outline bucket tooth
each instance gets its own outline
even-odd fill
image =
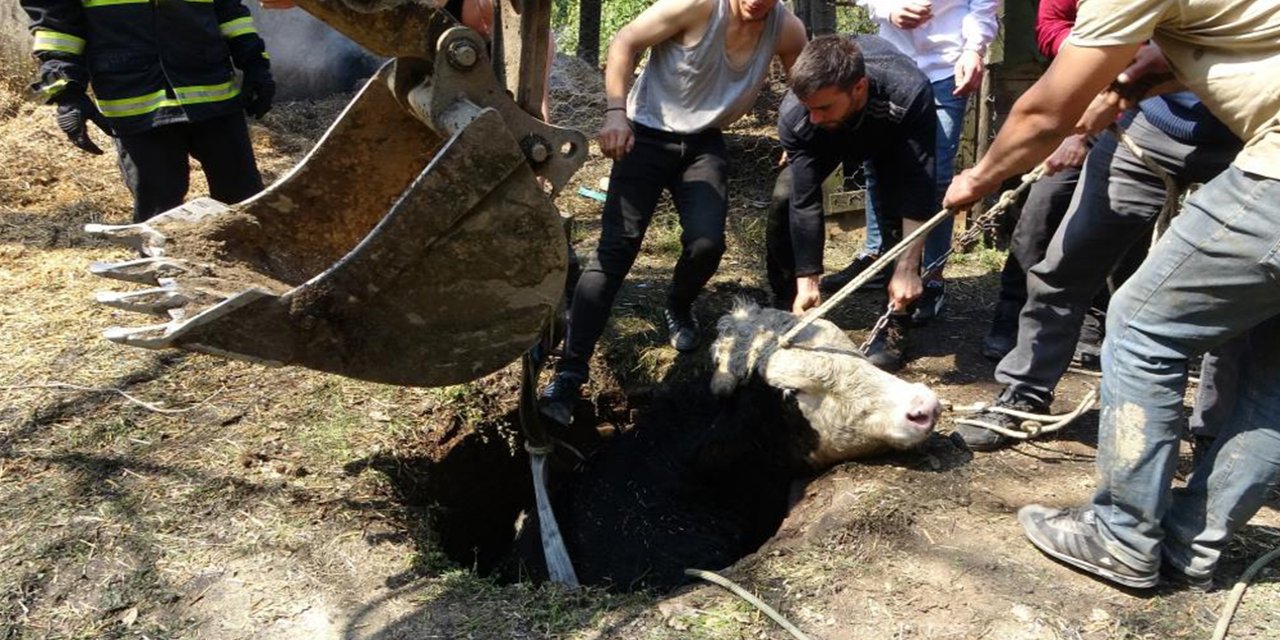
[[[83,230],[90,235],[97,236],[128,247],[151,257],[158,257],[163,255],[163,247],[166,237],[147,223],[137,223],[126,225],[86,224]]]
[[[188,273],[190,269],[185,262],[168,258],[159,257],[155,258],[144,258],[120,262],[95,262],[90,265],[89,270],[94,275],[117,280],[152,285],[159,285],[162,279],[169,279]]]
[[[172,346],[172,341],[168,331],[170,323],[133,327],[113,327],[106,330],[103,335],[107,339],[116,343],[134,347],[152,349],[163,349]]]
[[[137,291],[120,293],[106,291],[97,293],[95,298],[98,303],[123,310],[161,315],[165,315],[172,309],[180,308],[190,302],[189,297],[173,287],[161,287]]]

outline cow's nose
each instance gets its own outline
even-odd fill
[[[941,412],[941,405],[936,395],[926,388],[917,390],[910,400],[906,414],[907,421],[923,430],[928,430],[933,428]]]

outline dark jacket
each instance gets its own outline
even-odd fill
[[[40,62],[41,77],[36,87],[55,103],[63,92],[81,91],[91,85],[97,105],[119,134],[139,133],[166,124],[201,121],[231,113],[243,108],[234,68],[250,73],[264,73],[270,64],[247,8],[238,0],[19,0],[30,18],[35,39],[33,53]]]
[[[902,219],[927,220],[937,211],[939,201],[935,181],[937,119],[931,83],[911,59],[878,36],[854,36],[862,51],[869,84],[867,105],[832,131],[810,123],[808,110],[790,90],[784,97],[779,114],[779,139],[787,154],[793,181],[790,211],[790,226],[797,278],[823,273],[824,234],[822,181],[841,163],[849,174],[869,159],[876,173],[876,190],[868,196],[876,199],[877,209],[888,223]]]

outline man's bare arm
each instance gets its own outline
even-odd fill
[[[1140,44],[1091,48],[1074,46],[1069,42],[1064,45],[1046,73],[1015,104],[1009,117],[986,154],[978,164],[955,178],[943,202],[952,208],[969,204],[994,191],[1006,178],[1031,168],[1048,156],[1074,128],[1077,122],[1094,97],[1108,85],[1132,60]]]
[[[788,76],[795,61],[807,43],[807,35],[803,22],[795,15],[787,12],[785,20],[781,26],[781,31],[777,47],[777,54],[783,66],[784,70]]]
[[[604,124],[597,137],[602,152],[605,156],[615,159],[619,158],[630,150],[634,142],[625,112],[627,94],[640,54],[657,43],[680,36],[686,32],[707,22],[711,13],[713,0],[659,0],[617,32],[608,50],[605,73],[606,115]]]

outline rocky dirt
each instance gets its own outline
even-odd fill
[[[148,321],[92,304],[93,291],[113,287],[88,275],[90,261],[128,259],[127,251],[84,236],[84,222],[126,223],[130,205],[111,156],[90,157],[68,145],[53,125],[52,113],[5,92],[0,101],[0,354],[0,598],[0,638],[406,639],[411,638],[784,638],[783,630],[720,588],[695,583],[672,591],[623,593],[494,580],[477,574],[497,561],[480,553],[514,537],[515,517],[532,499],[515,418],[518,371],[507,370],[471,384],[443,389],[414,389],[368,384],[302,370],[273,369],[196,354],[131,350],[100,339],[102,329]],[[1012,513],[1030,501],[1066,506],[1086,499],[1092,487],[1096,410],[1055,436],[990,454],[971,454],[947,437],[954,414],[945,413],[938,434],[917,451],[840,466],[792,485],[793,507],[777,532],[759,550],[722,569],[816,638],[1207,638],[1228,594],[1159,589],[1149,593],[1122,592],[1047,560],[1022,540]],[[620,301],[570,441],[587,454],[631,429],[658,400],[698,382],[707,371],[705,351],[682,357],[665,345],[658,309],[679,233],[669,207],[663,206]],[[926,382],[954,406],[993,398],[992,364],[977,355],[996,287],[1000,252],[983,249],[955,258],[946,317],[912,334],[905,378]],[[698,310],[706,325],[741,295],[762,299],[763,211],[777,158],[767,107],[745,119],[729,138],[735,160],[729,255]],[[278,178],[303,154],[343,104],[338,100],[283,105],[252,129],[267,180]],[[1280,580],[1271,568],[1251,588],[1232,628],[1232,638],[1280,638]],[[1273,499],[1233,543],[1220,574],[1229,583],[1251,561],[1280,543],[1280,505]],[[589,69],[561,67],[555,95],[558,120],[590,129],[598,80]],[[579,186],[597,189],[608,165],[596,154],[557,202],[576,217],[575,246],[590,251],[600,203],[575,193]],[[858,295],[831,317],[860,340],[882,306],[875,295]],[[1082,397],[1095,378],[1071,373],[1059,389],[1059,411]],[[857,235],[832,226],[831,265],[851,258]]]

